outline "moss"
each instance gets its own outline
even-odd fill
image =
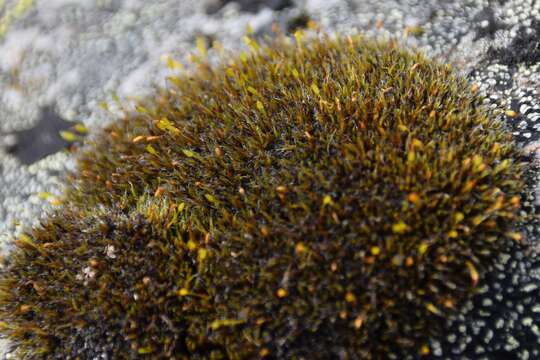
[[[430,353],[425,340],[439,333],[441,319],[460,307],[471,296],[494,256],[510,242],[521,240],[517,229],[524,166],[508,132],[485,108],[468,83],[448,67],[390,42],[375,42],[359,36],[302,40],[297,32],[295,42],[281,37],[262,47],[246,37],[251,53],[223,58],[221,65],[209,66],[202,48],[191,73],[170,78],[170,86],[106,129],[80,156],[78,173],[73,175],[64,199],[65,206],[36,229],[19,240],[2,276],[0,312],[4,332],[20,346],[20,356],[54,358],[107,356],[113,358],[149,357],[154,358],[383,358],[390,353]]]

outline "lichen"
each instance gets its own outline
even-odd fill
[[[524,166],[510,135],[496,117],[484,107],[474,88],[448,66],[401,47],[394,41],[373,41],[360,36],[304,38],[297,32],[295,41],[280,37],[263,46],[246,37],[250,51],[236,56],[225,55],[219,65],[209,65],[206,48],[200,47],[192,72],[169,78],[169,86],[105,129],[79,156],[79,168],[68,185],[63,207],[37,228],[20,238],[2,273],[0,312],[2,331],[18,344],[21,358],[90,358],[99,355],[116,359],[142,357],[157,358],[384,358],[389,352],[429,354],[428,338],[439,333],[441,321],[470,298],[494,256],[510,242],[519,241],[520,199]]]

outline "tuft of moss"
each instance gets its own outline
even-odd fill
[[[383,358],[390,353],[430,353],[425,341],[440,331],[441,319],[460,307],[471,295],[495,256],[511,242],[521,239],[517,230],[524,165],[510,135],[484,106],[469,84],[448,66],[431,60],[392,41],[372,41],[359,36],[303,39],[298,32],[295,41],[280,37],[265,47],[246,37],[250,52],[224,58],[219,65],[210,66],[203,47],[195,59],[195,69],[188,74],[170,77],[170,86],[109,127],[80,155],[79,168],[68,188],[62,209],[16,242],[18,247],[8,259],[0,282],[2,331],[17,344],[22,358],[124,358],[229,359],[262,358]]]

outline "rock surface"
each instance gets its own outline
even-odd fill
[[[324,31],[348,33],[361,31],[371,35],[398,37],[411,46],[417,46],[433,57],[450,62],[477,84],[491,106],[501,109],[501,119],[506,122],[520,143],[536,159],[540,145],[540,79],[538,66],[540,59],[540,4],[533,0],[258,0],[184,0],[180,1],[108,0],[82,1],[66,0],[0,1],[0,242],[5,245],[23,228],[35,224],[55,203],[55,198],[61,191],[61,178],[65,170],[73,168],[73,156],[66,149],[67,142],[58,133],[82,121],[90,131],[106,124],[119,111],[113,100],[117,95],[124,102],[151,94],[155,85],[164,86],[169,71],[163,62],[169,55],[183,62],[195,47],[195,39],[219,40],[228,50],[243,47],[241,39],[249,24],[257,36],[271,33],[272,24],[276,23],[285,31],[304,26],[310,20],[317,22]],[[430,341],[428,359],[540,359],[540,268],[538,223],[532,222],[523,226],[532,249],[525,251],[512,247],[499,256],[498,265],[490,269],[477,294],[454,318],[446,321],[447,335]],[[537,214],[539,205],[536,192],[532,191],[524,195],[526,208]],[[531,173],[529,181],[533,190],[540,181],[536,173]],[[417,358],[417,354],[395,354],[395,358]],[[99,106],[104,101],[112,104],[108,112]]]

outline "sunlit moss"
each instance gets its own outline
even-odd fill
[[[441,320],[471,296],[486,267],[509,242],[521,240],[516,228],[524,167],[507,131],[487,112],[469,84],[447,67],[390,41],[376,42],[360,37],[304,39],[298,33],[295,40],[278,38],[265,47],[245,38],[251,51],[210,66],[202,42],[191,73],[169,78],[171,85],[102,132],[80,156],[78,173],[73,176],[64,200],[65,206],[41,226],[19,240],[2,278],[0,316],[4,320],[3,331],[30,357],[94,356],[172,358],[383,358],[390,352],[428,354],[427,337],[439,333]]]

